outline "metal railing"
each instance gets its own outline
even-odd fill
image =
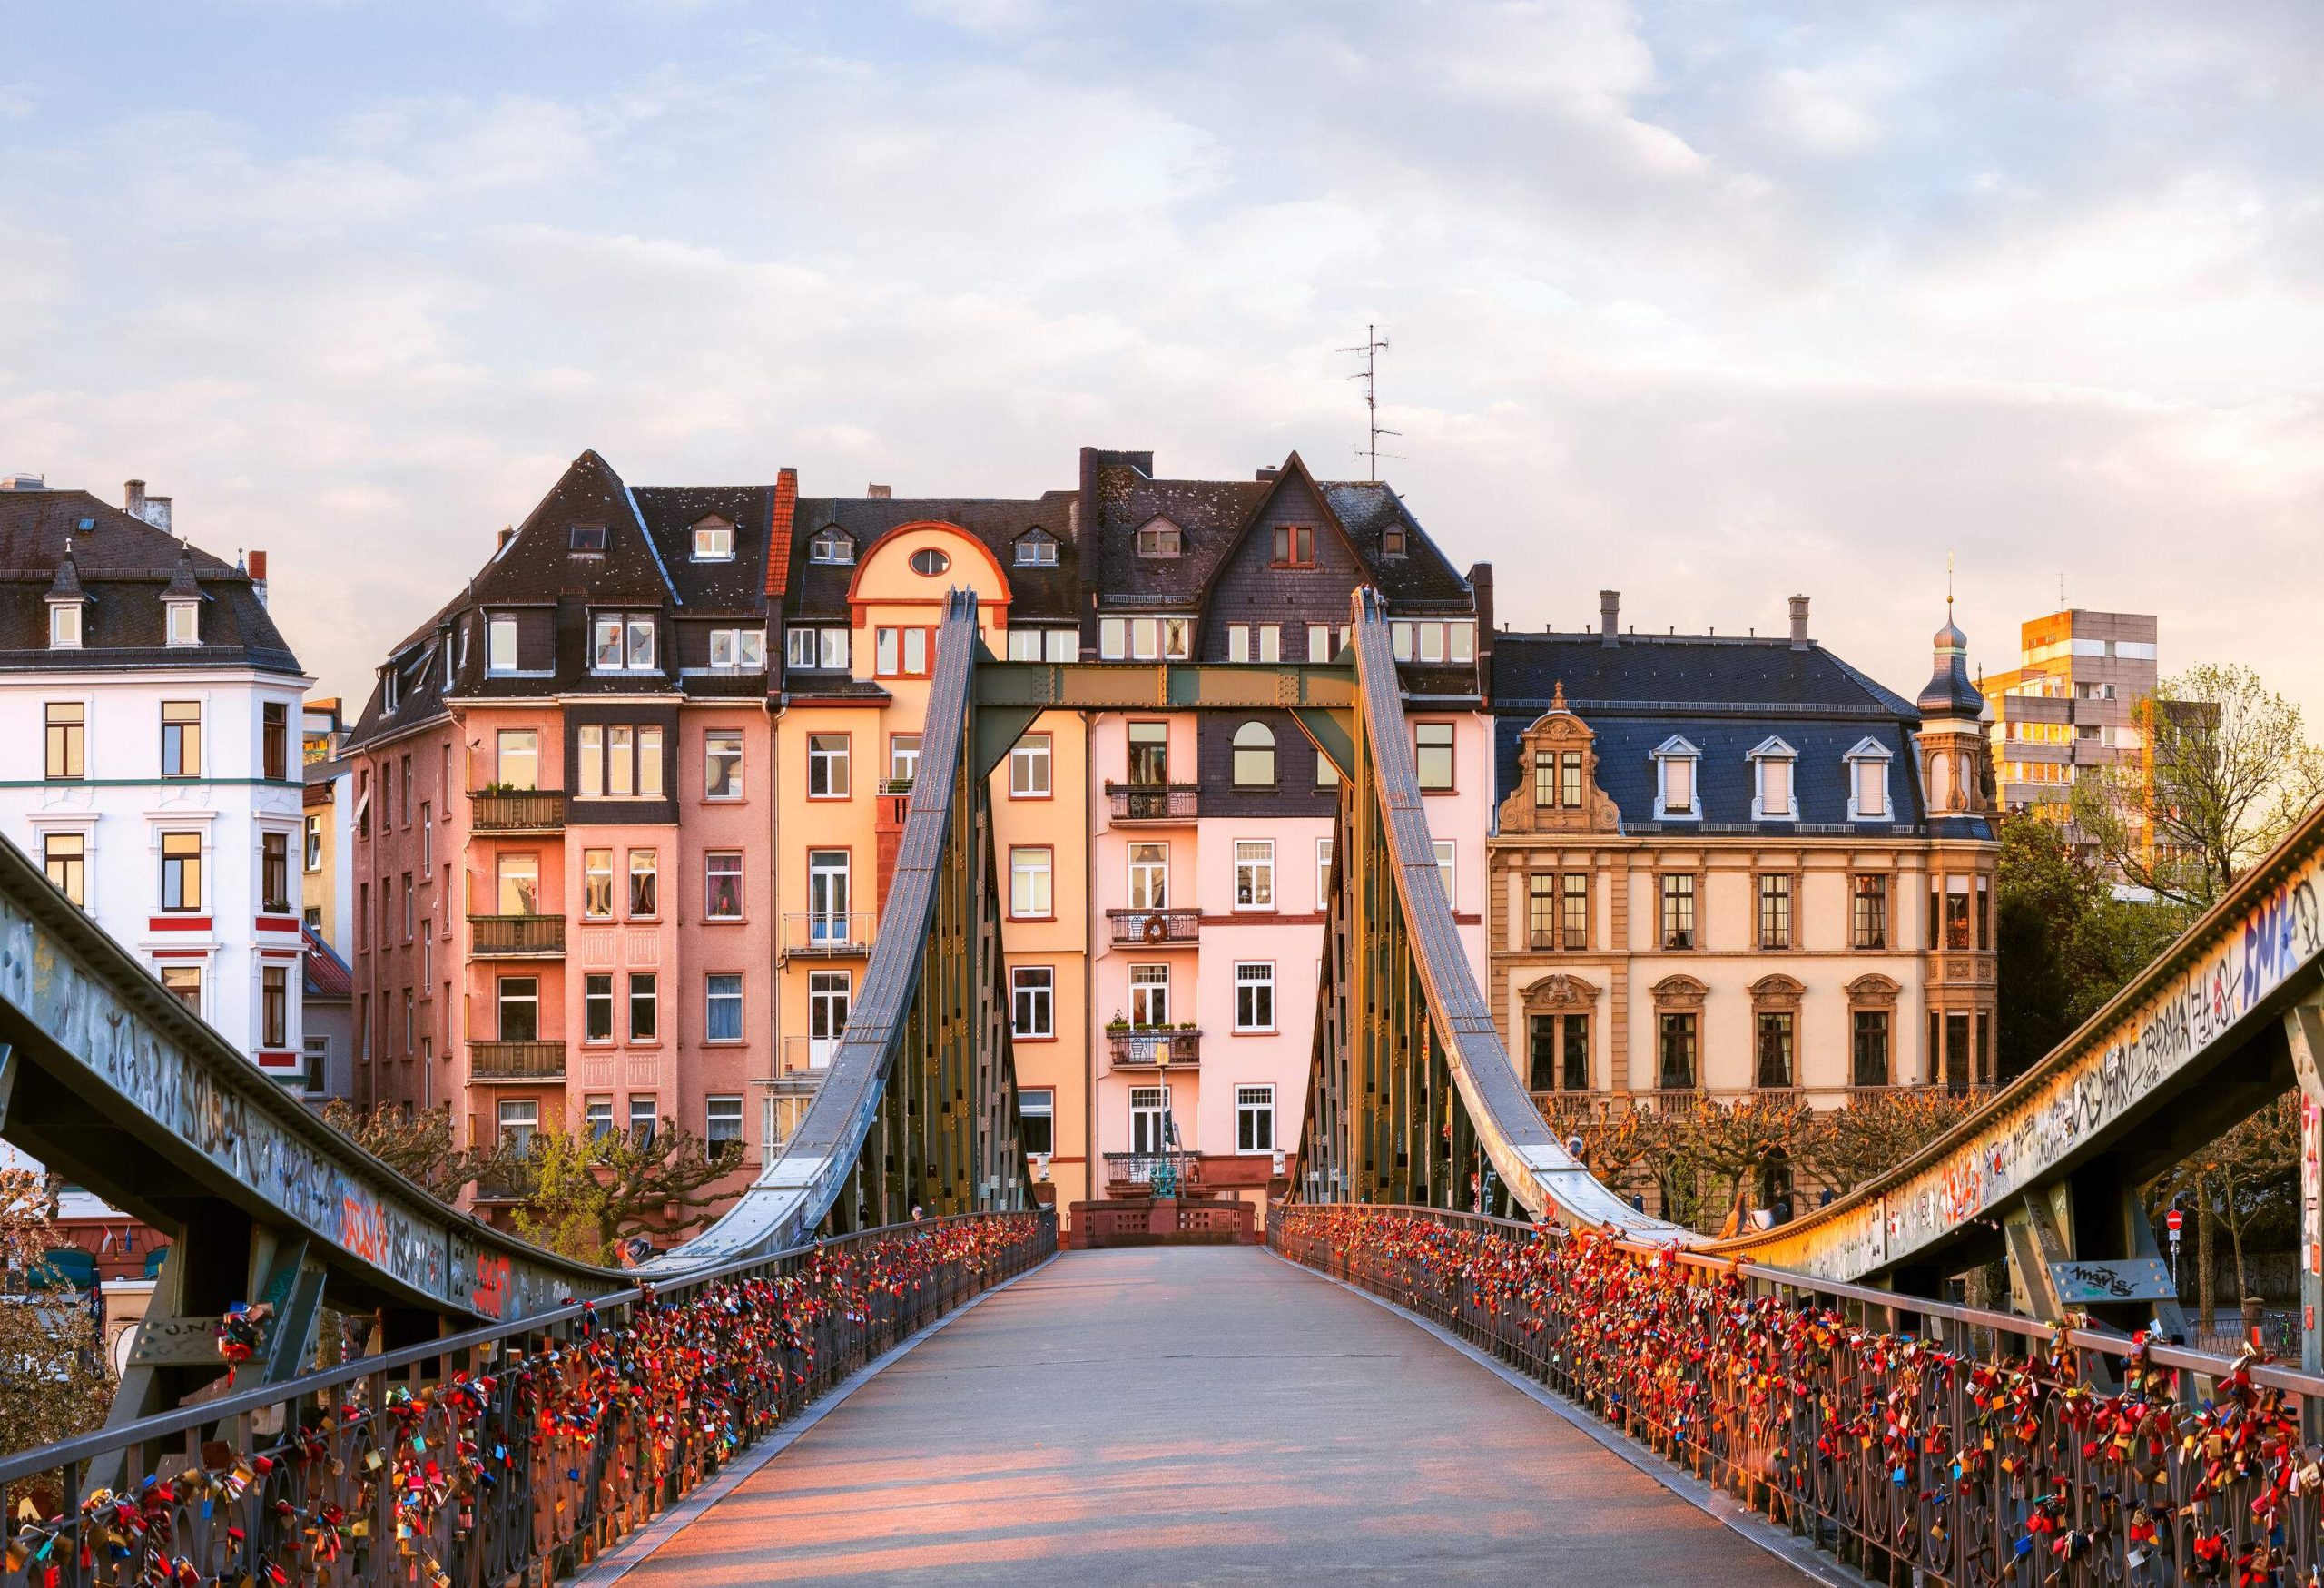
[[[470,953],[479,957],[552,957],[564,954],[566,941],[566,920],[560,915],[471,915],[468,917],[470,932]]]
[[[1157,908],[1153,909],[1108,909],[1106,912],[1108,919],[1110,942],[1119,945],[1147,943],[1190,943],[1198,940],[1199,911],[1192,908]]]
[[[481,1080],[562,1080],[566,1073],[566,1044],[563,1041],[530,1040],[487,1040],[469,1042],[471,1076]]]
[[[721,1266],[658,1292],[645,1287],[350,1363],[0,1459],[0,1494],[41,1494],[27,1522],[12,1503],[5,1588],[122,1588],[159,1582],[396,1587],[550,1582],[575,1573],[881,1353],[1056,1250],[1056,1218],[1047,1211],[964,1216],[891,1227]],[[84,1466],[101,1457],[124,1464],[110,1489],[90,1490]]]
[[[1533,1377],[1659,1455],[1885,1584],[2169,1588],[2190,1583],[2305,1583],[2321,1560],[2316,1453],[2299,1438],[2302,1401],[2324,1398],[2324,1377],[2113,1336],[1586,1234],[1429,1209],[1276,1205],[1265,1238],[1284,1257],[1386,1298]]]
[[[1194,1151],[1173,1149],[1162,1151],[1108,1151],[1102,1154],[1108,1181],[1176,1189],[1185,1186],[1192,1177],[1199,1155]]]
[[[1109,1029],[1108,1034],[1111,1069],[1121,1070],[1197,1067],[1200,1057],[1200,1032],[1190,1029]]]
[[[563,790],[529,790],[497,792],[478,792],[471,794],[470,825],[474,832],[502,833],[561,832],[566,824],[566,795]]]
[[[868,912],[814,912],[788,913],[783,916],[783,953],[794,956],[855,956],[868,953],[879,923],[877,914]]]
[[[1189,822],[1198,815],[1199,785],[1191,784],[1141,784],[1108,783],[1105,787],[1109,803],[1111,822],[1122,824],[1155,822]]]

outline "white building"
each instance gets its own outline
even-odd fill
[[[295,1088],[301,1075],[300,769],[298,732],[308,678],[267,614],[264,554],[253,553],[247,571],[189,547],[170,533],[169,504],[130,481],[126,511],[78,490],[49,489],[35,477],[0,478],[0,834],[42,862],[51,879],[252,1061]]]

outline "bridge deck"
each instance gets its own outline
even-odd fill
[[[1386,1580],[1446,1577],[1571,1583],[1717,1582],[1728,1588],[1803,1579],[1473,1362],[1374,1305],[1250,1248],[1071,1252],[977,1307],[886,1370],[634,1570],[621,1588],[734,1588],[762,1583],[1310,1581],[1354,1573]]]

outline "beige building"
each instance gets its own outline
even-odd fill
[[[2086,766],[2140,762],[2146,747],[2137,711],[2158,686],[2158,622],[2154,616],[2068,608],[2023,624],[2021,666],[1978,680],[1992,714],[1988,725],[2000,808],[2044,810],[2063,821],[2073,783]]]
[[[1993,842],[1976,695],[1966,676],[1962,636],[1949,622],[1936,637],[1936,673],[1916,704],[1891,694],[1807,636],[1807,601],[1796,598],[1787,638],[1618,635],[1612,592],[1598,634],[1497,635],[1492,656],[1501,803],[1489,853],[1490,995],[1505,1039],[1546,1112],[1633,1100],[1785,1091],[1832,1107],[1865,1089],[1940,1084],[1962,1090],[1994,1080]]]

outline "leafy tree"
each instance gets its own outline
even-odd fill
[[[2309,741],[2300,707],[2268,686],[2247,666],[2206,664],[2168,679],[2134,713],[2147,745],[2142,759],[2085,769],[2073,786],[2073,819],[2121,875],[2163,899],[2199,910],[2216,902],[2324,796],[2324,753]]]
[[[496,1174],[507,1162],[509,1153],[502,1143],[460,1149],[457,1144],[452,1112],[448,1106],[416,1110],[389,1102],[366,1110],[335,1099],[325,1105],[323,1119],[370,1153],[446,1203],[457,1203],[469,1186]]]
[[[2215,1228],[2228,1234],[2239,1297],[2252,1294],[2246,1252],[2262,1241],[2297,1241],[2300,1148],[2299,1096],[2296,1089],[2282,1095],[2146,1188],[2144,1198],[2152,1215],[2158,1217],[2175,1203],[2195,1215],[2198,1247],[2198,1305],[2203,1328],[2211,1327],[2213,1308],[2212,1237]]]
[[[50,1252],[62,1246],[54,1227],[57,1183],[29,1169],[0,1169],[0,1455],[73,1436],[100,1425],[110,1406],[114,1382],[108,1354],[83,1307],[68,1296],[29,1290],[30,1277]],[[55,1484],[32,1483],[22,1488],[40,1487],[53,1504]],[[12,1517],[18,1493],[1,1494]]]
[[[665,1118],[650,1138],[616,1129],[594,1136],[551,1130],[534,1134],[522,1154],[511,1156],[497,1173],[516,1202],[515,1227],[524,1238],[585,1261],[618,1263],[621,1243],[638,1233],[677,1234],[701,1227],[728,1198],[700,1193],[734,1170],[742,1152],[738,1140],[711,1146]]]

